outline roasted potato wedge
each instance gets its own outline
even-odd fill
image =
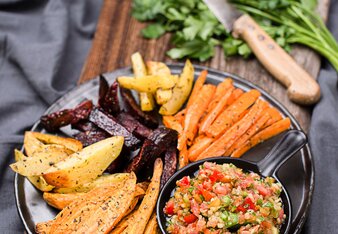
[[[167,76],[151,75],[146,75],[148,76],[138,77],[137,78],[122,76],[117,78],[118,81],[121,86],[121,87],[135,90],[139,92],[155,93],[159,88],[166,89],[170,89],[174,87],[175,86],[178,79],[178,76],[174,75]]]
[[[57,193],[84,193],[88,192],[95,187],[106,186],[121,182],[128,178],[129,177],[129,173],[115,173],[117,174],[112,174],[104,175],[100,176],[94,180],[77,187],[65,188],[55,188],[53,191]]]
[[[48,192],[46,191],[50,191],[55,187],[51,185],[50,185],[46,182],[42,176],[30,176],[26,177],[35,187],[41,191]],[[24,160],[28,158],[20,151],[16,149],[15,150],[15,160],[18,161]]]
[[[133,70],[135,77],[139,77],[146,76],[147,74],[147,70],[142,57],[140,53],[137,52],[132,55],[131,58]],[[140,100],[141,111],[150,111],[154,109],[155,105],[154,99],[152,94],[148,92],[142,92],[139,94]]]
[[[124,138],[120,136],[114,136],[101,141],[91,145],[71,155],[64,160],[53,165],[45,172],[43,176],[47,183],[52,185],[58,188],[66,188],[77,187],[81,185],[92,181],[102,174],[112,161],[114,161],[120,153],[124,142]]]
[[[33,156],[33,153],[39,151],[43,151],[45,148],[45,144],[44,144],[35,137],[32,132],[26,131],[24,137],[24,146],[25,152],[29,158],[30,157]]]
[[[60,145],[46,145],[42,151],[35,151],[31,157],[26,157],[10,165],[13,171],[20,174],[24,176],[40,176],[48,169],[53,165],[64,159],[69,156],[69,151],[64,146]]]
[[[83,147],[81,142],[75,139],[71,138],[67,138],[53,135],[40,133],[38,132],[31,132],[32,135],[37,139],[45,144],[54,144],[61,145],[65,147],[73,152],[76,152],[82,149]]]
[[[177,84],[176,85],[173,89],[173,93],[171,99],[163,105],[161,107],[159,111],[160,115],[172,115],[178,112],[179,110],[183,105],[187,99],[191,91],[193,83],[194,77],[194,69],[190,61],[188,60],[187,60],[184,67],[182,74],[181,74]]]

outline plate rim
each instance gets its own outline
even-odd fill
[[[297,120],[281,102],[262,88],[250,81],[243,78],[243,77],[236,74],[223,71],[205,66],[193,64],[194,68],[194,76],[198,75],[202,70],[207,70],[209,76],[211,72],[217,76],[221,75],[225,77],[231,77],[236,82],[248,87],[256,89],[261,92],[264,96],[269,98],[273,102],[272,104],[276,106],[288,115],[296,129],[303,130]],[[313,196],[315,180],[314,162],[312,152],[308,142],[300,152],[304,154],[305,149],[307,151],[308,159],[305,165],[303,164],[305,171],[306,177],[309,177],[308,184],[309,182],[309,189],[307,203],[300,207],[304,210],[303,214],[296,217],[293,221],[298,224],[294,227],[292,227],[294,233],[299,233],[301,230],[309,214]],[[18,213],[27,233],[31,233],[35,233],[35,226],[33,232],[26,221],[22,206],[20,199],[19,189],[24,185],[18,183],[26,178],[16,173],[14,174],[14,183],[15,201]],[[71,96],[73,92],[82,90],[96,82],[98,83],[98,75],[92,79],[85,82],[66,91],[64,95],[55,100],[45,111],[44,114],[49,113],[51,109],[55,108],[54,106],[62,100],[67,98],[67,96]],[[119,75],[131,71],[132,67],[129,66],[117,69],[109,72],[103,73],[103,75],[113,75],[117,77]],[[164,63],[172,69],[181,69],[184,67],[184,63]],[[37,120],[29,131],[33,131],[39,126],[39,120]]]

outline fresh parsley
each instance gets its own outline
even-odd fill
[[[133,0],[132,16],[141,21],[149,21],[150,23],[147,27],[142,30],[142,35],[146,38],[158,38],[167,32],[173,33],[172,40],[173,48],[167,52],[167,55],[174,59],[180,59],[186,57],[196,59],[204,62],[214,56],[215,46],[222,46],[225,56],[239,55],[247,58],[252,52],[246,43],[239,39],[233,38],[230,33],[226,31],[202,0]],[[235,6],[244,13],[250,14],[275,41],[287,51],[291,51],[291,44],[297,43],[305,45],[313,49],[328,59],[338,72],[338,44],[321,19],[314,10],[317,5],[317,0],[262,0],[258,1],[248,0],[229,0]]]

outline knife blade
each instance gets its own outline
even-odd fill
[[[320,98],[320,89],[317,83],[301,66],[296,63],[294,59],[279,46],[249,15],[241,13],[226,0],[203,0],[204,2],[219,21],[229,32],[232,31],[232,35],[237,38],[241,38],[246,42],[262,65],[280,82],[287,87],[287,94],[290,100],[301,105],[310,105],[316,103]]]

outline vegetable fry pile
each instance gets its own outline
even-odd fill
[[[141,111],[152,111],[155,107],[154,96],[157,103],[160,107],[159,113],[163,115],[172,115],[179,111],[179,110],[187,99],[190,93],[192,87],[194,74],[194,68],[188,59],[180,76],[172,75],[170,69],[163,63],[159,62],[149,61],[145,64],[142,57],[139,53],[132,54],[132,62],[134,74],[134,77],[118,77],[117,80],[120,86],[126,89],[132,89],[139,92],[140,104]]]
[[[135,234],[140,233],[158,233],[156,217],[154,210],[160,188],[160,181],[163,170],[163,164],[159,157],[155,162],[153,176],[149,184],[144,184],[136,183],[137,178],[134,173],[125,173],[122,178],[117,176],[118,180],[97,185],[84,193],[44,193],[44,199],[51,205],[56,208],[61,210],[53,220],[36,224],[36,233],[131,233]]]
[[[179,133],[178,143],[177,147],[180,151],[179,158],[179,166],[183,167],[190,162],[206,158],[218,156],[223,156],[240,157],[247,151],[259,143],[264,141],[286,130],[290,127],[290,118],[283,118],[279,111],[260,98],[260,91],[252,89],[247,92],[237,88],[232,84],[232,80],[228,78],[216,86],[209,84],[204,84],[207,75],[207,71],[202,71],[193,88],[192,92],[185,108],[175,115],[167,116],[163,116],[163,122],[166,127],[174,129]]]

